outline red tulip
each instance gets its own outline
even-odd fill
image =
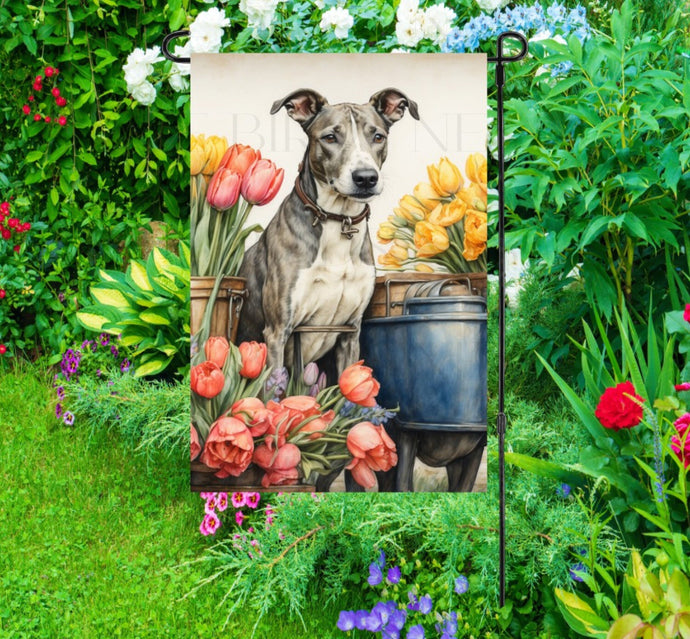
[[[254,451],[252,461],[266,471],[266,475],[262,478],[262,486],[293,484],[296,483],[299,477],[297,466],[301,460],[301,454],[298,447],[289,443],[282,446],[276,451],[270,449],[264,444],[259,445]]]
[[[198,434],[196,429],[190,422],[190,457],[191,461],[195,460],[201,452],[201,447]]]
[[[204,348],[206,357],[208,361],[214,362],[217,366],[221,368],[224,366],[229,350],[229,344],[227,339],[222,336],[212,336],[207,339]]]
[[[344,370],[339,379],[339,386],[342,393],[349,401],[365,407],[374,407],[376,404],[375,397],[378,393],[380,388],[379,382],[373,378],[371,368],[363,365],[363,360],[362,360],[350,366]]]
[[[376,479],[373,471],[387,471],[397,464],[397,456],[395,444],[381,425],[376,426],[370,422],[361,422],[352,428],[348,434],[346,442],[348,449],[353,456],[353,460],[346,468],[352,471],[353,478],[361,485],[366,488],[371,488],[376,485]]]
[[[249,431],[243,422],[232,417],[221,417],[211,427],[200,461],[211,468],[221,469],[215,475],[221,479],[231,475],[236,477],[243,473],[251,463],[254,450],[254,441]]]
[[[241,193],[244,199],[251,204],[264,205],[271,201],[276,195],[282,184],[284,173],[284,169],[278,169],[272,161],[265,159],[259,159],[249,167],[242,180]]]
[[[219,366],[213,362],[208,361],[191,368],[190,375],[190,383],[192,391],[205,398],[212,398],[218,395],[222,391],[225,382],[225,378]]]
[[[309,440],[316,440],[323,436],[328,427],[335,417],[335,413],[332,409],[322,415],[310,421],[303,426],[299,428],[298,433],[310,433],[308,437]]]
[[[212,206],[220,210],[226,210],[234,206],[238,198],[242,179],[239,173],[225,168],[220,168],[215,172],[208,185],[206,198],[208,203]]]
[[[244,342],[239,345],[239,350],[242,361],[242,367],[240,371],[240,375],[249,379],[254,379],[260,375],[265,366],[267,354],[267,347],[265,343],[249,342]]]
[[[234,144],[227,149],[220,162],[219,167],[225,168],[237,172],[240,176],[244,176],[247,171],[256,161],[261,159],[261,154],[259,150],[256,150],[247,145],[239,144]]]

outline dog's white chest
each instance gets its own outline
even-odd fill
[[[366,221],[360,224],[361,230],[350,240],[341,235],[341,225],[330,220],[324,224],[317,256],[312,265],[299,271],[293,295],[293,311],[294,325],[318,325],[331,326],[358,323],[373,292],[375,280],[375,266],[362,262],[360,257],[363,244],[366,239],[364,233]],[[332,348],[337,338],[335,333],[302,334],[301,344],[304,363],[316,360]]]

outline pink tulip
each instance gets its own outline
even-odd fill
[[[198,434],[196,429],[190,422],[190,457],[192,461],[198,457],[201,452],[201,447]]]
[[[209,204],[215,208],[222,210],[226,210],[234,206],[238,198],[242,181],[241,175],[235,171],[224,168],[219,168],[214,174],[209,183],[206,197]]]
[[[190,383],[192,391],[205,398],[212,398],[218,395],[223,389],[225,382],[225,378],[220,368],[213,362],[207,361],[191,368],[190,373]]]
[[[264,205],[271,201],[276,195],[282,184],[284,173],[284,169],[278,169],[272,161],[265,159],[260,159],[252,164],[242,178],[241,193],[243,198],[251,204]]]
[[[262,479],[262,486],[292,484],[296,483],[299,477],[297,466],[301,460],[301,454],[298,447],[289,443],[280,447],[277,451],[269,449],[264,443],[255,448],[252,459],[253,462],[266,471],[266,475]]]
[[[353,456],[352,462],[345,467],[352,472],[353,479],[366,488],[372,488],[376,483],[374,471],[389,471],[398,461],[395,444],[381,425],[376,426],[370,422],[361,422],[352,428],[347,436],[346,442],[348,450]]]
[[[204,348],[207,361],[211,361],[218,365],[221,369],[224,365],[229,351],[229,344],[227,338],[220,336],[210,336],[206,342]]]
[[[254,379],[260,375],[264,368],[267,356],[267,347],[265,343],[257,343],[255,340],[250,342],[244,342],[239,345],[239,351],[242,362],[242,367],[240,371],[240,375],[249,379]]]
[[[233,417],[221,417],[212,425],[201,456],[201,462],[214,469],[220,469],[214,474],[221,479],[231,475],[237,477],[245,471],[251,462],[254,451],[254,442],[249,430],[243,422]]]
[[[234,144],[227,149],[220,162],[219,167],[225,168],[237,172],[240,176],[244,176],[247,171],[256,161],[261,159],[261,152],[247,145],[239,144]]]
[[[341,375],[339,379],[339,387],[344,396],[350,401],[361,406],[368,407],[372,407],[376,406],[375,398],[380,389],[380,383],[373,377],[371,368],[363,365],[363,360],[360,361],[346,368]]]

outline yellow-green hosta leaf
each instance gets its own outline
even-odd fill
[[[641,618],[633,614],[626,614],[617,619],[610,629],[605,639],[633,639],[640,636],[639,631],[643,629],[646,625]]]
[[[100,288],[94,285],[90,290],[91,294],[98,303],[123,310],[132,308],[129,301],[122,292],[116,289],[108,288]]]
[[[168,356],[172,356],[176,354],[178,349],[175,346],[171,345],[163,345],[165,346],[160,346],[156,348],[163,353]]]
[[[107,281],[113,282],[116,281],[114,277],[107,272],[106,270],[100,269],[99,270],[99,276],[102,280]]]
[[[148,278],[145,266],[139,262],[133,260],[130,265],[130,275],[137,286],[143,290],[152,291],[153,288]]]
[[[162,313],[157,312],[153,309],[149,309],[140,313],[139,317],[146,322],[157,325],[170,325],[171,322],[168,316]]]
[[[140,377],[154,375],[163,371],[171,361],[172,357],[165,358],[163,355],[159,357],[155,357],[136,367],[134,375],[136,377]]]
[[[577,632],[586,636],[595,638],[605,639],[610,625],[605,620],[598,616],[591,606],[585,601],[573,593],[557,588],[555,591],[559,608],[570,627]]]
[[[103,331],[103,325],[111,321],[109,318],[92,313],[84,312],[79,312],[77,312],[77,320],[86,328],[95,331]],[[115,333],[115,331],[105,331],[108,332]]]

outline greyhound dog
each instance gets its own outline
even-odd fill
[[[388,88],[373,94],[366,104],[343,103],[330,105],[322,95],[310,89],[300,89],[273,103],[270,113],[274,114],[284,107],[291,118],[300,124],[309,139],[294,187],[255,244],[246,252],[239,274],[247,279],[250,294],[242,310],[238,341],[257,340],[267,344],[269,366],[276,368],[292,363],[294,343],[293,332],[299,325],[351,327],[349,332],[308,332],[301,335],[301,351],[304,362],[316,361],[334,348],[337,373],[358,359],[360,328],[363,314],[373,292],[375,280],[373,253],[367,225],[370,201],[381,193],[383,187],[380,171],[387,154],[387,137],[391,126],[403,117],[406,109],[418,120],[417,104],[396,88]]]

